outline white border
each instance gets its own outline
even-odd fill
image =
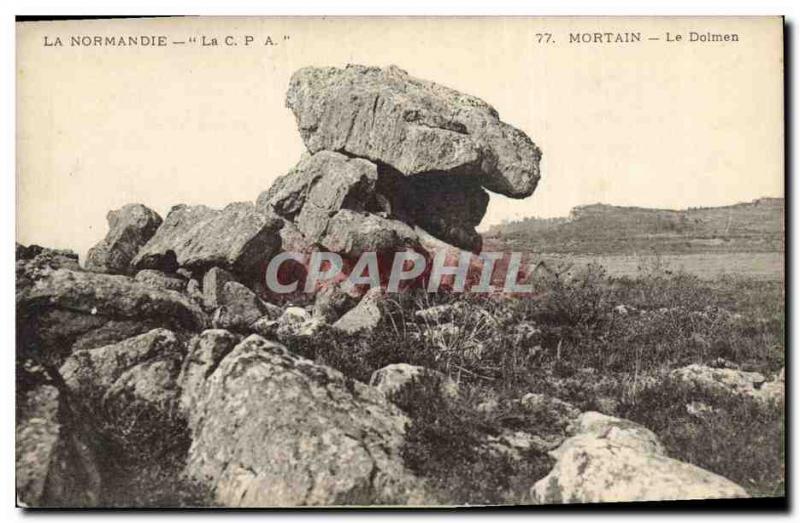
[[[10,0],[0,4],[0,51],[2,58],[0,113],[0,161],[3,165],[0,195],[0,232],[2,239],[0,250],[0,310],[2,314],[2,367],[3,429],[0,435],[0,510],[4,521],[16,521],[26,516],[14,506],[14,437],[13,428],[14,406],[14,290],[12,245],[14,238],[15,195],[14,180],[15,123],[14,60],[14,15],[167,15],[171,14],[210,15],[785,15],[794,32],[789,51],[795,62],[792,72],[797,68],[797,46],[800,2],[793,0],[773,0],[738,2],[731,0],[665,0],[643,1],[621,0],[566,0],[531,3],[509,0],[457,0],[448,2],[435,0],[352,1],[345,4],[315,0],[283,2],[279,5],[266,5],[262,2],[239,0],[218,1],[186,0],[167,2],[154,0],[113,2],[97,0],[73,1],[62,0],[28,1]],[[296,512],[292,513],[255,513],[249,517],[287,517],[298,518],[323,517],[327,520],[340,520],[388,515],[393,518],[434,520],[464,516],[464,512],[400,513],[341,512],[311,513]],[[513,512],[509,513],[468,513],[471,519],[493,519],[499,516],[533,518],[540,520],[574,520],[590,513]],[[161,513],[101,513],[68,513],[69,518],[97,518],[120,517],[158,521],[179,514]],[[724,518],[765,518],[764,514],[675,514],[668,516],[693,521]],[[182,517],[219,518],[244,514],[216,512],[212,514],[182,513]],[[795,468],[791,462],[786,474],[793,479],[791,497],[797,502]],[[791,150],[795,152],[798,139],[795,115],[790,115],[793,128]],[[597,513],[593,517],[608,520],[627,516],[623,513]],[[791,215],[792,245],[796,242],[798,223]],[[790,379],[796,375],[798,356],[793,356]],[[797,285],[794,277],[786,296],[794,296]],[[797,310],[793,307],[789,325],[797,325]],[[796,434],[795,416],[791,416],[790,434]],[[629,514],[633,517],[651,517],[659,514]],[[792,74],[793,95],[797,93],[795,75]],[[795,202],[795,191],[791,192],[791,201]],[[790,268],[796,274],[797,262]]]

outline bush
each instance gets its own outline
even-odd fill
[[[553,463],[550,457],[534,450],[517,460],[487,445],[489,436],[497,435],[500,428],[489,415],[483,414],[462,398],[447,398],[441,389],[442,379],[424,375],[414,385],[403,388],[400,393],[391,398],[413,420],[406,434],[403,450],[404,461],[411,470],[426,479],[443,504],[497,504],[522,502],[534,482],[547,474]]]
[[[573,404],[578,408],[630,418],[657,432],[676,459],[686,460],[736,481],[756,495],[783,493],[783,411],[758,406],[747,400],[714,398],[718,411],[710,418],[695,418],[686,413],[686,392],[662,379],[670,369],[692,363],[714,364],[721,357],[743,368],[770,376],[784,365],[784,288],[779,282],[759,282],[729,277],[707,282],[681,273],[668,274],[657,267],[644,270],[638,278],[610,278],[596,266],[573,273],[552,271],[536,277],[533,295],[516,297],[470,294],[428,294],[418,290],[395,295],[383,304],[385,314],[381,326],[370,335],[348,337],[323,332],[314,338],[290,341],[289,348],[340,370],[353,379],[368,382],[373,371],[392,363],[408,363],[437,370],[459,383],[471,396],[510,400],[531,392],[545,393]],[[415,422],[409,433],[405,457],[417,472],[433,481],[449,500],[499,502],[503,489],[514,489],[514,481],[489,476],[517,477],[519,466],[480,449],[479,442],[500,428],[504,420],[479,414],[472,399],[444,404],[432,391],[397,400]],[[416,316],[417,311],[444,304],[455,305],[447,317],[433,319]],[[528,488],[547,460],[535,455],[527,462]],[[529,426],[525,429],[537,433],[546,427]]]

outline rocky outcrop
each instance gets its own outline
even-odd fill
[[[162,218],[154,211],[141,204],[128,204],[119,209],[111,211],[107,214],[109,229],[106,237],[88,251],[85,263],[86,268],[93,271],[123,274],[130,274],[132,270],[130,264],[140,249],[154,234],[162,222]]]
[[[136,282],[131,277],[61,269],[46,271],[32,284],[18,291],[17,300],[18,351],[29,353],[58,365],[76,348],[86,349],[120,341],[159,326],[180,330],[199,331],[206,325],[206,317],[198,305],[179,292],[154,287]]]
[[[170,260],[173,255],[178,266],[201,274],[214,265],[243,276],[248,276],[262,268],[280,246],[278,232],[284,223],[279,218],[257,212],[253,203],[233,203],[218,211],[202,205],[195,206],[181,205],[173,207],[153,237],[142,247],[131,264],[137,269],[157,269],[169,272],[176,270],[163,265],[172,265]]]
[[[343,69],[328,67],[307,67],[296,72],[292,77],[287,95],[287,106],[294,112],[303,141],[312,153],[324,150],[339,151],[389,166],[406,176],[435,172],[476,176],[487,189],[512,197],[527,197],[534,191],[539,178],[540,151],[524,133],[500,120],[496,111],[484,101],[437,84],[412,77],[397,67],[380,68],[351,65]]]
[[[224,357],[208,379],[205,395],[197,402],[189,420],[194,432],[186,473],[212,487],[217,504],[228,507],[252,507],[378,503],[405,504],[422,502],[419,482],[402,465],[400,450],[407,419],[378,393],[361,383],[349,381],[337,371],[290,354],[284,347],[252,334]]]
[[[532,499],[538,503],[586,503],[738,498],[749,496],[743,488],[720,476],[695,466],[667,457],[663,446],[653,432],[632,422],[594,412],[582,413],[573,430],[573,435],[550,454],[558,460],[551,472],[535,484],[531,490]]]
[[[15,270],[16,274],[16,290],[17,302],[26,295],[27,290],[31,287],[36,280],[53,270],[62,268],[73,270],[80,270],[77,254],[71,251],[45,248],[36,245],[24,246],[17,243],[15,256],[16,264]]]
[[[265,336],[301,349],[308,342],[298,338],[373,332],[382,322],[381,289],[337,281],[317,281],[317,297],[274,295],[264,278],[268,263],[280,250],[303,253],[303,259],[284,263],[278,276],[304,284],[313,250],[340,254],[346,272],[363,253],[376,253],[379,268],[400,251],[413,250],[430,260],[424,241],[430,237],[450,248],[480,252],[482,241],[476,229],[486,211],[490,190],[518,198],[532,194],[539,177],[539,150],[522,132],[500,121],[496,111],[479,99],[412,77],[394,67],[382,69],[353,66],[346,69],[304,69],[293,76],[287,98],[309,152],[254,202],[233,203],[219,210],[200,205],[176,205],[163,219],[142,204],[127,205],[108,214],[109,234],[88,252],[85,272],[72,252],[16,245],[18,381],[25,383],[24,393],[36,391],[41,411],[26,408],[18,429],[18,466],[28,466],[18,489],[26,504],[97,504],[99,473],[92,467],[91,446],[124,454],[119,461],[138,465],[139,447],[158,447],[147,438],[173,434],[180,468],[192,432],[185,473],[213,493],[213,503],[228,507],[366,504],[423,504],[435,499],[403,463],[406,416],[386,399],[432,376],[448,399],[459,395],[457,384],[431,370],[396,363],[377,372],[370,387],[293,354]],[[88,443],[82,439],[89,429],[103,438]],[[71,427],[67,418],[87,421],[86,427]],[[125,468],[104,463],[103,475]],[[48,386],[47,375],[57,376],[58,390]],[[74,398],[76,411],[62,415]],[[403,287],[421,284],[423,275]]]
[[[489,199],[486,189],[516,198],[528,197],[533,192],[539,179],[540,151],[524,133],[502,122],[493,108],[481,100],[433,83],[414,78],[396,67],[379,68],[350,65],[344,69],[308,67],[293,74],[287,96],[287,105],[294,112],[302,138],[311,154],[259,198],[259,209],[273,211],[298,225],[298,229],[313,242],[337,252],[342,244],[331,239],[325,244],[323,235],[330,219],[340,208],[356,212],[343,214],[338,224],[327,227],[331,231],[373,226],[373,222],[353,223],[355,217],[365,212],[380,216],[380,228],[399,228],[394,222],[420,227],[432,235],[459,248],[479,253],[483,240],[475,229],[485,214]],[[417,240],[407,231],[398,232],[397,245],[406,246],[405,235]]]

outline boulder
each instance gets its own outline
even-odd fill
[[[720,476],[690,464],[667,457],[661,444],[652,432],[632,422],[591,412],[582,414],[575,426],[574,435],[551,453],[558,461],[547,476],[536,482],[530,492],[534,502],[543,504],[564,503],[591,503],[740,498],[749,496],[742,487]]]
[[[374,372],[370,379],[370,385],[374,387],[385,396],[390,399],[403,391],[423,385],[426,381],[437,384],[441,393],[447,398],[453,399],[459,396],[459,387],[457,383],[440,372],[430,369],[405,363],[398,363],[386,366]]]
[[[283,225],[282,219],[256,212],[254,204],[242,202],[230,204],[220,211],[201,205],[196,206],[180,205],[173,207],[155,234],[141,249],[132,262],[133,266],[138,269],[150,268],[164,270],[162,263],[172,254],[180,267],[201,273],[213,266],[221,267],[243,277],[249,276],[261,269],[280,246],[279,230]]]
[[[107,214],[109,229],[106,237],[88,251],[85,263],[86,268],[93,271],[123,274],[131,273],[131,262],[141,247],[147,243],[162,223],[162,219],[156,212],[141,204],[128,204],[119,209],[111,211]]]
[[[257,207],[263,213],[274,213],[292,221],[305,238],[312,243],[318,242],[326,231],[330,217],[343,208],[359,211],[367,211],[374,198],[374,190],[377,179],[377,166],[365,159],[351,158],[339,153],[328,151],[321,151],[313,155],[307,155],[286,175],[278,178],[268,191],[259,196]]]
[[[70,392],[98,405],[121,398],[126,402],[134,401],[160,406],[175,398],[177,376],[184,351],[183,346],[174,333],[165,329],[155,329],[149,332],[106,347],[76,351],[64,362],[59,371]]]
[[[539,171],[540,150],[523,132],[501,121],[495,109],[480,99],[437,84],[412,77],[397,67],[380,68],[350,65],[343,69],[331,67],[306,67],[295,72],[291,79],[287,97],[287,106],[294,112],[302,139],[310,152],[337,151],[387,165],[406,176],[427,173],[455,174],[476,177],[485,188],[515,198],[526,197],[533,193],[540,176]]]
[[[640,425],[628,420],[592,411],[588,411],[579,415],[569,427],[568,432],[573,436],[550,454],[557,458],[573,445],[587,438],[599,438],[632,448],[636,449],[640,452],[648,454],[666,455],[666,450],[654,432]]]
[[[101,481],[96,457],[84,434],[77,428],[78,422],[56,387],[49,385],[40,385],[17,395],[16,442],[16,487],[17,501],[20,506],[37,508],[90,507],[97,506],[100,498]]]
[[[205,324],[205,316],[199,307],[183,295],[175,291],[160,289],[139,283],[128,277],[120,275],[112,275],[59,269],[50,272],[35,282],[18,307],[50,307],[88,315],[124,319],[135,319],[139,320],[151,318],[191,330],[201,330]]]
[[[178,352],[163,358],[146,361],[138,364],[123,372],[105,393],[104,398],[105,404],[125,408],[134,404],[167,412],[178,398],[179,388],[177,382],[180,373],[181,365]]]
[[[241,337],[222,329],[211,329],[204,331],[190,341],[187,356],[184,361],[178,381],[181,391],[179,403],[181,409],[187,419],[194,419],[189,415],[196,406],[198,401],[204,397],[206,380],[216,369],[222,360],[234,347],[240,341]]]
[[[333,324],[334,329],[345,333],[352,334],[360,332],[370,333],[378,326],[382,317],[382,312],[380,306],[380,302],[383,296],[383,290],[380,288],[373,288],[368,291],[361,300],[358,305],[349,311]]]
[[[228,281],[223,287],[218,299],[220,306],[215,313],[211,323],[216,328],[230,329],[239,331],[248,330],[250,325],[272,309],[273,316],[277,307],[266,304],[252,291],[244,285],[234,281]]]
[[[361,213],[347,209],[342,209],[330,218],[325,234],[319,241],[320,245],[329,251],[340,254],[351,259],[356,259],[366,252],[387,253],[393,253],[410,248],[421,251],[417,235],[413,228],[403,222],[368,213]]]
[[[177,274],[173,273],[172,274],[152,269],[146,269],[136,272],[135,281],[154,287],[182,292],[186,290],[187,280]]]
[[[404,466],[400,455],[407,418],[370,387],[348,379],[337,371],[291,354],[284,347],[252,334],[233,349],[207,379],[204,394],[189,415],[193,436],[186,467],[187,475],[210,487],[218,504],[225,507],[258,507],[357,504],[418,504],[425,501],[420,482]]]

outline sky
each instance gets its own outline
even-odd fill
[[[566,216],[573,206],[592,203],[668,208],[723,205],[783,194],[783,99],[781,19],[731,18],[363,18],[205,18],[17,23],[17,241],[85,252],[106,234],[106,212],[132,202],[143,203],[165,216],[171,206],[183,203],[221,207],[233,201],[252,201],[298,161],[304,150],[292,113],[285,107],[285,92],[292,72],[306,65],[397,65],[413,75],[480,97],[495,107],[503,120],[525,131],[543,151],[542,180],[533,196],[519,201],[493,194],[481,227],[529,216]],[[70,47],[71,36],[142,36],[165,36],[167,47]],[[643,41],[628,44],[569,43],[569,35],[597,32],[641,33]],[[737,35],[738,42],[688,42],[691,32]],[[202,38],[217,39],[218,46],[202,46]],[[667,34],[684,36],[682,41],[667,41]],[[238,45],[223,45],[227,35]]]

